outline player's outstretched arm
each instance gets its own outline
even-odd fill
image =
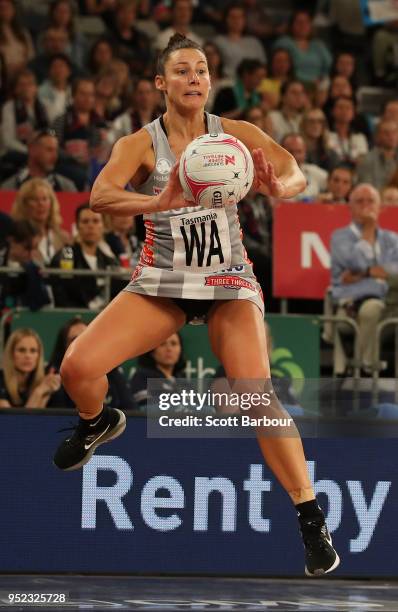
[[[187,205],[182,196],[182,190],[178,178],[177,164],[173,170],[166,188],[157,196],[149,196],[126,191],[125,187],[130,181],[139,184],[143,183],[152,168],[154,162],[151,137],[146,130],[142,129],[132,135],[119,139],[113,148],[110,159],[101,172],[94,183],[90,198],[90,207],[97,212],[121,216],[131,216],[162,211]]]
[[[306,180],[297,163],[292,155],[256,126],[245,121],[237,121],[222,119],[223,128],[225,132],[233,135],[243,142],[252,153],[256,176],[255,188],[258,192],[276,197],[285,198],[293,197],[303,191],[306,185]]]

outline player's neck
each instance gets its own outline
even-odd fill
[[[164,123],[169,139],[171,134],[178,136],[189,142],[201,135],[206,133],[206,127],[204,111],[187,116],[183,116],[174,109],[169,108],[163,116]]]

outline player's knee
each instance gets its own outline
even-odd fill
[[[64,358],[61,365],[60,373],[63,384],[69,385],[68,384],[78,379],[82,380],[92,378],[92,367],[90,363],[90,360],[83,356],[75,353],[67,353]]]

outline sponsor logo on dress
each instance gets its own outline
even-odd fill
[[[252,291],[257,291],[253,284],[239,276],[233,276],[223,274],[225,275],[214,275],[206,277],[205,281],[205,285],[214,287],[221,286],[228,289],[233,289],[238,290],[242,288],[248,289]]]
[[[161,175],[165,175],[170,173],[172,166],[171,162],[166,158],[159,158],[157,161],[156,165],[156,169]]]

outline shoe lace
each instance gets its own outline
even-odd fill
[[[71,422],[70,421],[70,426],[68,427],[57,430],[57,434],[58,433],[66,431],[73,431],[74,433],[67,440],[69,444],[73,444],[79,442],[83,436],[86,436],[86,430],[84,424],[84,423],[79,422],[77,425]]]

